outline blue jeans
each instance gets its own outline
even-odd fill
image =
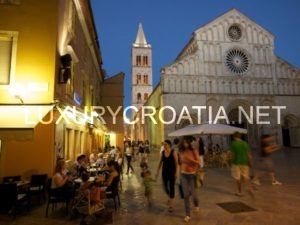
[[[197,207],[199,206],[199,203],[197,191],[195,187],[196,175],[194,174],[186,174],[182,173],[181,176],[181,183],[183,191],[184,198],[185,210],[186,216],[191,216],[190,197],[192,195],[194,206]]]

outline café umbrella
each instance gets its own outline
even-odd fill
[[[190,136],[188,135],[231,135],[235,133],[236,132],[238,132],[242,134],[246,134],[247,130],[245,129],[225,124],[211,124],[207,123],[205,124],[193,125],[189,125],[183,128],[174,131],[168,134],[169,137]]]

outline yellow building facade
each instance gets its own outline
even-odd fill
[[[29,0],[11,1],[0,4],[0,51],[1,57],[0,68],[0,138],[1,142],[0,163],[0,176],[22,175],[23,179],[28,179],[31,174],[42,173],[52,175],[56,159],[62,158],[73,162],[78,155],[83,153],[87,154],[96,149],[104,148],[104,136],[107,131],[106,127],[98,118],[92,106],[101,104],[100,89],[104,79],[101,54],[91,8],[89,1],[77,0],[53,0],[49,1]]]

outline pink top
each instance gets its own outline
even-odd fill
[[[182,173],[187,173],[191,174],[196,173],[199,167],[200,159],[199,155],[197,150],[192,150],[194,151],[185,150],[187,151],[180,152],[180,156],[181,168]]]

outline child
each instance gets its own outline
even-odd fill
[[[145,197],[146,197],[148,202],[148,206],[151,207],[152,205],[152,197],[153,189],[152,182],[156,182],[155,181],[151,176],[151,172],[148,170],[143,172],[143,180],[145,193]]]
[[[149,170],[149,167],[147,161],[147,157],[144,156],[141,161],[140,165],[141,171],[141,177],[144,177],[144,173]]]

